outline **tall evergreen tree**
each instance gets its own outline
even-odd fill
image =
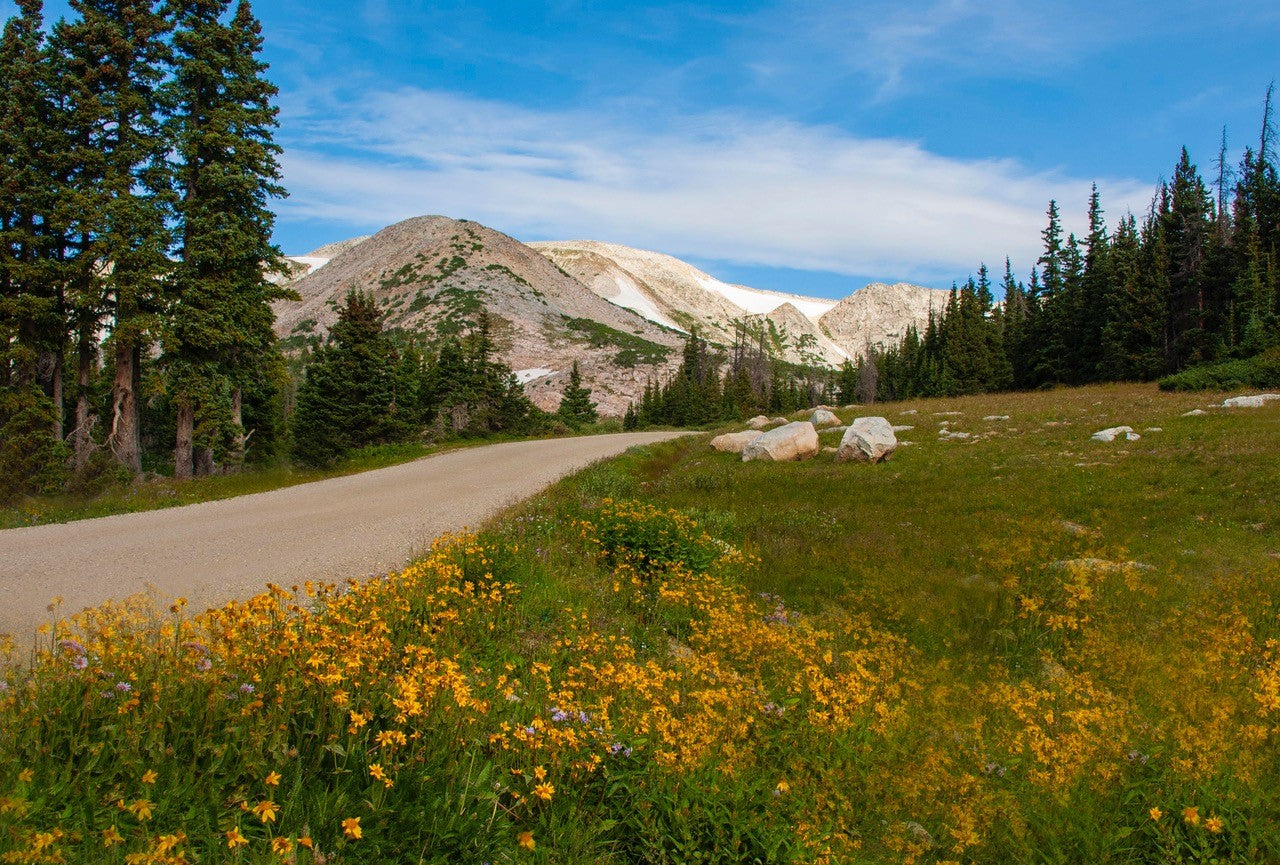
[[[247,0],[240,0],[232,20],[225,21],[229,0],[171,0],[177,28],[173,38],[174,74],[166,93],[169,115],[167,131],[178,160],[174,170],[179,260],[170,283],[170,318],[165,351],[170,371],[170,393],[177,412],[175,474],[180,477],[191,475],[193,443],[208,449],[213,443],[192,441],[200,408],[209,413],[222,393],[228,394],[230,430],[209,430],[233,441],[233,451],[243,447],[242,394],[275,346],[270,301],[296,295],[264,279],[264,267],[271,268],[281,256],[270,240],[274,219],[267,202],[284,194],[279,184],[278,148],[272,140],[277,111],[271,103],[277,89],[262,77],[266,66],[257,59],[263,40]]]
[[[159,89],[169,55],[165,38],[171,27],[154,0],[69,0],[77,19],[54,26],[53,40],[60,55],[78,169],[72,179],[75,207],[79,211],[83,243],[80,252],[86,262],[107,264],[92,271],[108,303],[114,376],[109,444],[118,462],[133,473],[141,472],[140,388],[144,351],[154,342],[162,308],[162,279],[168,271],[170,180],[166,163],[169,144],[163,133]]]

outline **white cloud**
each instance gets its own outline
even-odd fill
[[[702,259],[946,283],[971,271],[984,259],[995,268],[1007,253],[1024,272],[1036,258],[1048,199],[1059,198],[1070,228],[1080,228],[1091,181],[1031,170],[1009,160],[959,160],[936,155],[907,140],[856,138],[840,130],[722,112],[681,118],[675,121],[584,111],[539,111],[446,93],[406,89],[363,95],[358,102],[333,101],[323,112],[287,121],[286,179],[292,197],[282,206],[286,218],[326,220],[376,229],[406,217],[432,213],[475,219],[523,239],[601,239]],[[1112,216],[1146,207],[1151,187],[1131,180],[1100,182],[1104,204]]]

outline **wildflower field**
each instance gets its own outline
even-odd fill
[[[599,863],[1184,863],[1280,862],[1280,407],[1182,417],[1206,398],[1125,386],[876,406],[915,442],[881,466],[742,463],[694,437],[635,451],[566,480],[475,533],[446,538],[399,574],[338,586],[271,587],[258,597],[203,614],[138,598],[81,614],[48,629],[35,656],[15,649],[0,686],[0,862]],[[1116,423],[1161,428],[1134,442],[1096,443],[1088,434]],[[974,434],[966,442],[936,439],[941,423]]]

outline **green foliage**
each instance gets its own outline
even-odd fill
[[[394,438],[393,381],[394,347],[381,330],[380,316],[371,296],[360,292],[349,293],[330,334],[330,342],[317,353],[298,392],[297,407],[293,420],[293,455],[303,464],[316,466],[328,465],[355,448],[388,441]]]
[[[616,365],[622,367],[633,367],[639,365],[653,365],[665,362],[671,351],[665,346],[651,342],[639,336],[623,332],[591,319],[573,318],[566,320],[566,325],[573,331],[582,335],[582,340],[593,347],[599,348],[612,346],[620,349],[613,360]]]
[[[1159,382],[1160,389],[1167,391],[1225,391],[1251,388],[1256,389],[1280,387],[1280,351],[1273,350],[1251,358],[1227,361],[1220,363],[1193,367],[1176,374],[1162,378]]]
[[[55,419],[55,411],[52,403],[36,388],[0,388],[0,504],[7,504],[24,495],[49,492],[60,487],[67,478],[66,466],[68,457],[65,446],[51,435]]]

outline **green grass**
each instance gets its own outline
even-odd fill
[[[655,364],[664,362],[670,354],[671,349],[632,334],[625,333],[590,319],[573,318],[566,320],[566,325],[573,331],[581,335],[580,339],[590,345],[597,348],[609,346],[620,349],[613,359],[616,365],[626,367]]]
[[[703,435],[641,448],[573,476],[495,519],[477,536],[450,541],[403,575],[347,586],[303,604],[282,591],[193,620],[130,608],[91,614],[28,671],[10,670],[0,697],[0,855],[53,851],[80,863],[156,852],[170,832],[190,862],[273,861],[267,845],[309,839],[322,854],[300,850],[297,862],[880,863],[1266,863],[1280,861],[1280,508],[1280,406],[1181,417],[1222,397],[1121,386],[874,406],[856,411],[916,426],[886,464],[750,463],[710,450]],[[1136,442],[1093,443],[1092,431],[1125,423],[1143,433]],[[114,825],[126,840],[105,854],[101,833]],[[938,441],[941,421],[975,440]],[[271,822],[252,816],[265,800],[280,809]],[[359,817],[363,837],[343,833],[342,821]],[[117,695],[101,691],[116,680],[132,683]],[[233,828],[250,843],[228,849]]]

